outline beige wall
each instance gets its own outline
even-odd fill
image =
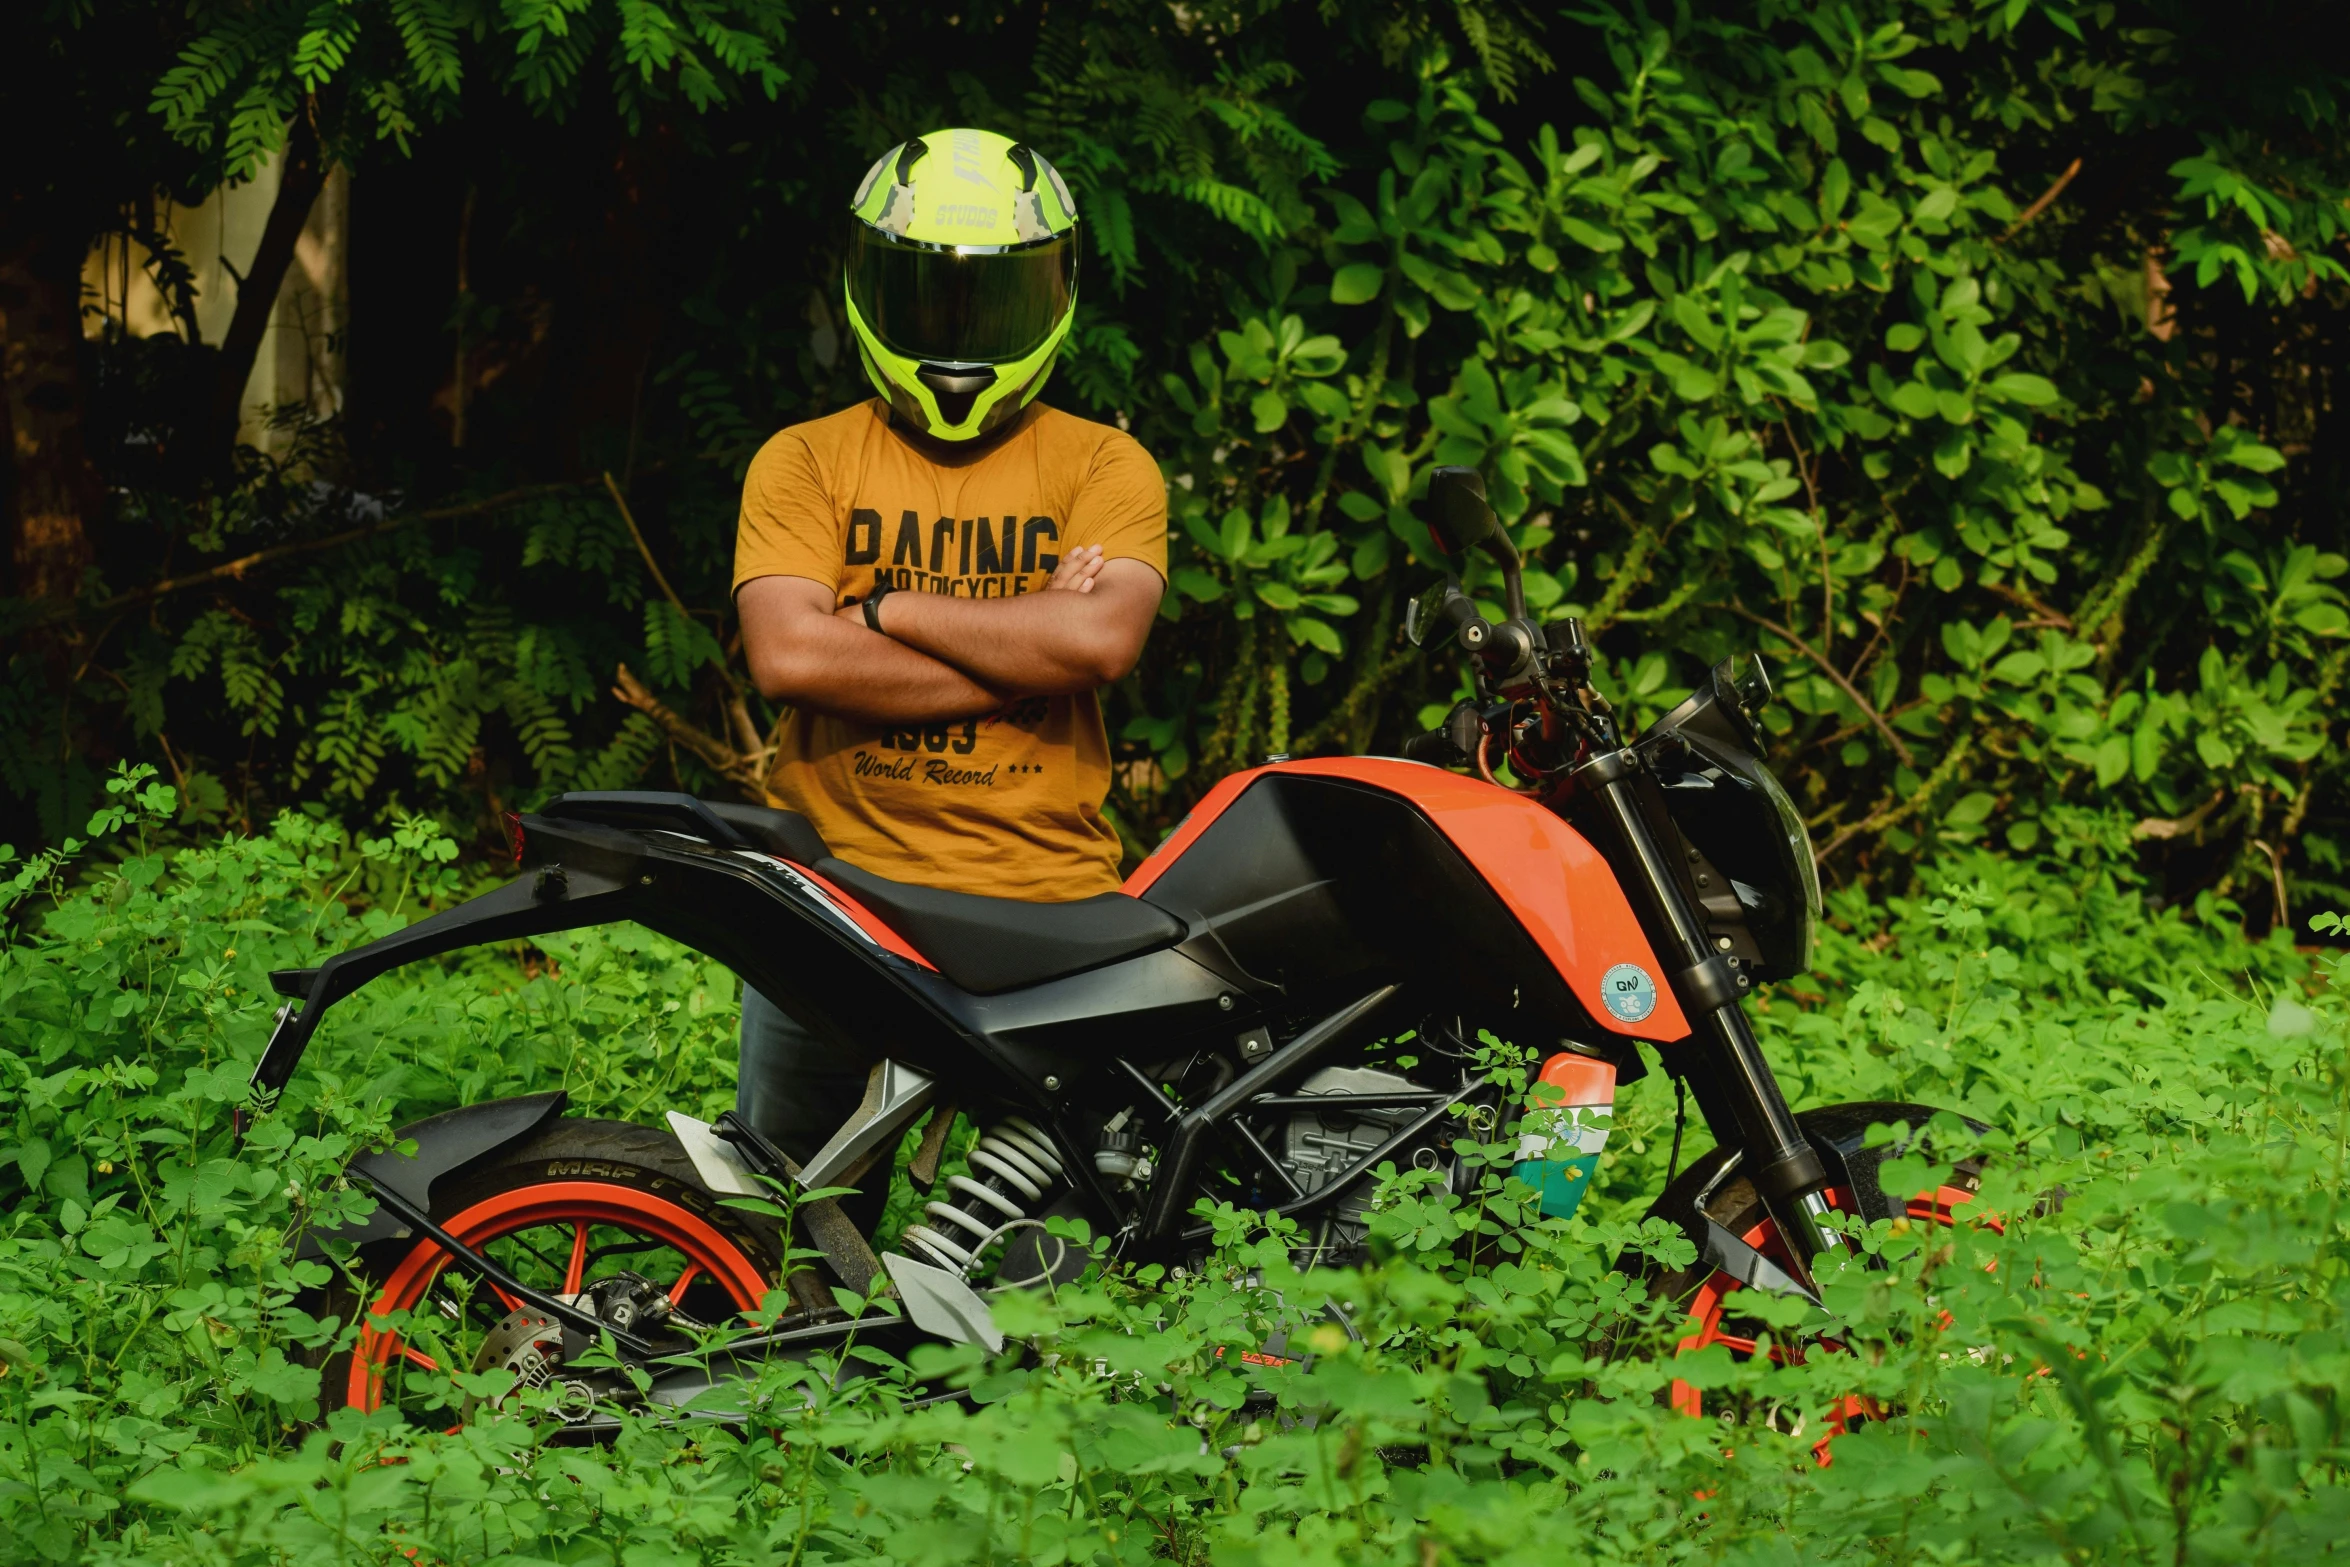
[[[319,420],[334,417],[342,408],[348,300],[347,276],[350,182],[345,168],[332,168],[297,245],[244,395],[240,440],[282,452],[287,434],[267,428],[272,411],[294,403]],[[198,206],[164,205],[156,221],[196,276],[195,325],[201,341],[217,345],[226,333],[237,302],[238,277],[249,269],[278,188],[280,165],[275,159],[250,181],[216,190]],[[150,274],[146,248],[112,235],[93,248],[84,268],[86,332],[93,337],[112,329],[138,336],[184,333]]]

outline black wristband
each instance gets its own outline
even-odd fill
[[[863,618],[869,629],[878,634],[886,635],[879,621],[878,606],[883,596],[895,590],[895,584],[880,580],[863,602]]]

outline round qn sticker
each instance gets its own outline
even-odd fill
[[[1607,970],[1602,981],[1603,1002],[1609,1012],[1620,1021],[1634,1024],[1645,1020],[1654,1012],[1658,996],[1656,981],[1645,969],[1636,964],[1620,963]]]

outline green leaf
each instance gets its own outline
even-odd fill
[[[1254,585],[1255,597],[1272,609],[1285,612],[1298,609],[1303,602],[1302,597],[1295,589],[1284,583],[1276,581],[1261,581]]]
[[[223,1471],[190,1465],[183,1467],[158,1468],[132,1482],[126,1491],[131,1499],[188,1513],[205,1513],[223,1510],[242,1501],[256,1489],[257,1483],[248,1473]]]
[[[1991,669],[1992,677],[2010,684],[2025,685],[2037,680],[2046,669],[2046,661],[2040,653],[2029,651],[2011,652],[1998,659]]]
[[[2057,401],[2059,395],[2053,383],[2037,374],[2013,372],[1995,377],[1984,389],[1993,398],[2032,407],[2046,406]]]
[[[1932,460],[1936,470],[1947,478],[1956,479],[1965,473],[1971,464],[1974,453],[1974,440],[1964,428],[1953,428],[1935,447]]]
[[[1977,790],[1964,795],[1949,808],[1943,818],[1945,825],[1957,827],[1970,827],[1980,824],[1989,817],[1997,801],[1990,793]]]
[[[1562,214],[1557,217],[1556,221],[1562,233],[1587,250],[1604,254],[1621,249],[1625,241],[1614,230]]]
[[[1955,212],[1958,202],[1958,192],[1953,188],[1943,184],[1934,188],[1912,208],[1912,219],[1921,222],[1938,222],[1946,220]]]
[[[1226,586],[1217,578],[1199,567],[1176,567],[1171,574],[1171,581],[1181,594],[1197,602],[1215,602],[1223,597]]]
[[[1334,274],[1330,287],[1330,298],[1333,304],[1351,305],[1369,302],[1377,297],[1384,283],[1386,269],[1374,263],[1360,262],[1343,266]]]
[[[1289,411],[1288,401],[1279,393],[1269,388],[1257,393],[1251,400],[1250,405],[1255,431],[1261,434],[1277,431],[1287,422]]]
[[[1218,542],[1222,556],[1229,562],[1237,564],[1243,559],[1250,545],[1254,520],[1244,508],[1234,507],[1224,517]]]
[[[1936,398],[1933,389],[1921,381],[1912,380],[1899,383],[1888,400],[1897,411],[1912,419],[1923,419],[1934,415],[1937,410]]]
[[[2272,448],[2249,439],[2237,439],[2216,454],[2221,461],[2256,472],[2273,472],[2285,467],[2286,461],[2284,454]]]
[[[1685,401],[1702,402],[1712,399],[1721,388],[1718,378],[1710,372],[1694,364],[1688,364],[1674,376],[1673,383],[1675,394]]]
[[[1344,641],[1338,632],[1326,623],[1310,616],[1301,615],[1290,618],[1287,623],[1291,636],[1297,643],[1310,646],[1332,657],[1343,656]]]
[[[2119,734],[2109,736],[2099,745],[2094,758],[2095,773],[2099,786],[2108,788],[2119,782],[2131,769],[2131,745],[2128,738]]]

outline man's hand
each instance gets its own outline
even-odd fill
[[[834,590],[819,582],[799,577],[769,576],[746,581],[737,593],[746,660],[755,683],[765,697],[841,717],[872,723],[935,723],[979,716],[1000,709],[1015,693],[990,689],[942,661],[866,629],[860,604],[834,608]]]
[[[764,696],[865,722],[937,723],[987,714],[1022,696],[1067,694],[1094,689],[1123,677],[1138,658],[1164,587],[1155,570],[1137,560],[1106,561],[1098,545],[1067,551],[1042,591],[1005,599],[972,599],[902,590],[885,596],[878,611],[886,635],[876,636],[866,625],[862,603],[835,606],[832,589],[810,579],[778,576],[752,579],[736,594],[749,668]]]
[[[1046,590],[1089,591],[1105,562],[1101,546],[1081,546],[1062,557],[1045,586]],[[867,625],[864,613],[864,600],[853,600],[838,607],[834,612],[836,618],[861,626]]]
[[[1077,547],[1061,557],[1054,571],[1046,583],[1046,590],[1089,591],[1105,563],[1103,547],[1095,545]]]
[[[1004,599],[977,599],[904,591],[886,595],[877,612],[886,637],[943,661],[981,685],[1015,695],[1057,695],[1092,690],[1122,678],[1139,658],[1164,587],[1154,568],[1133,559],[1104,560],[1099,547],[1082,547],[1063,556],[1045,590]]]

